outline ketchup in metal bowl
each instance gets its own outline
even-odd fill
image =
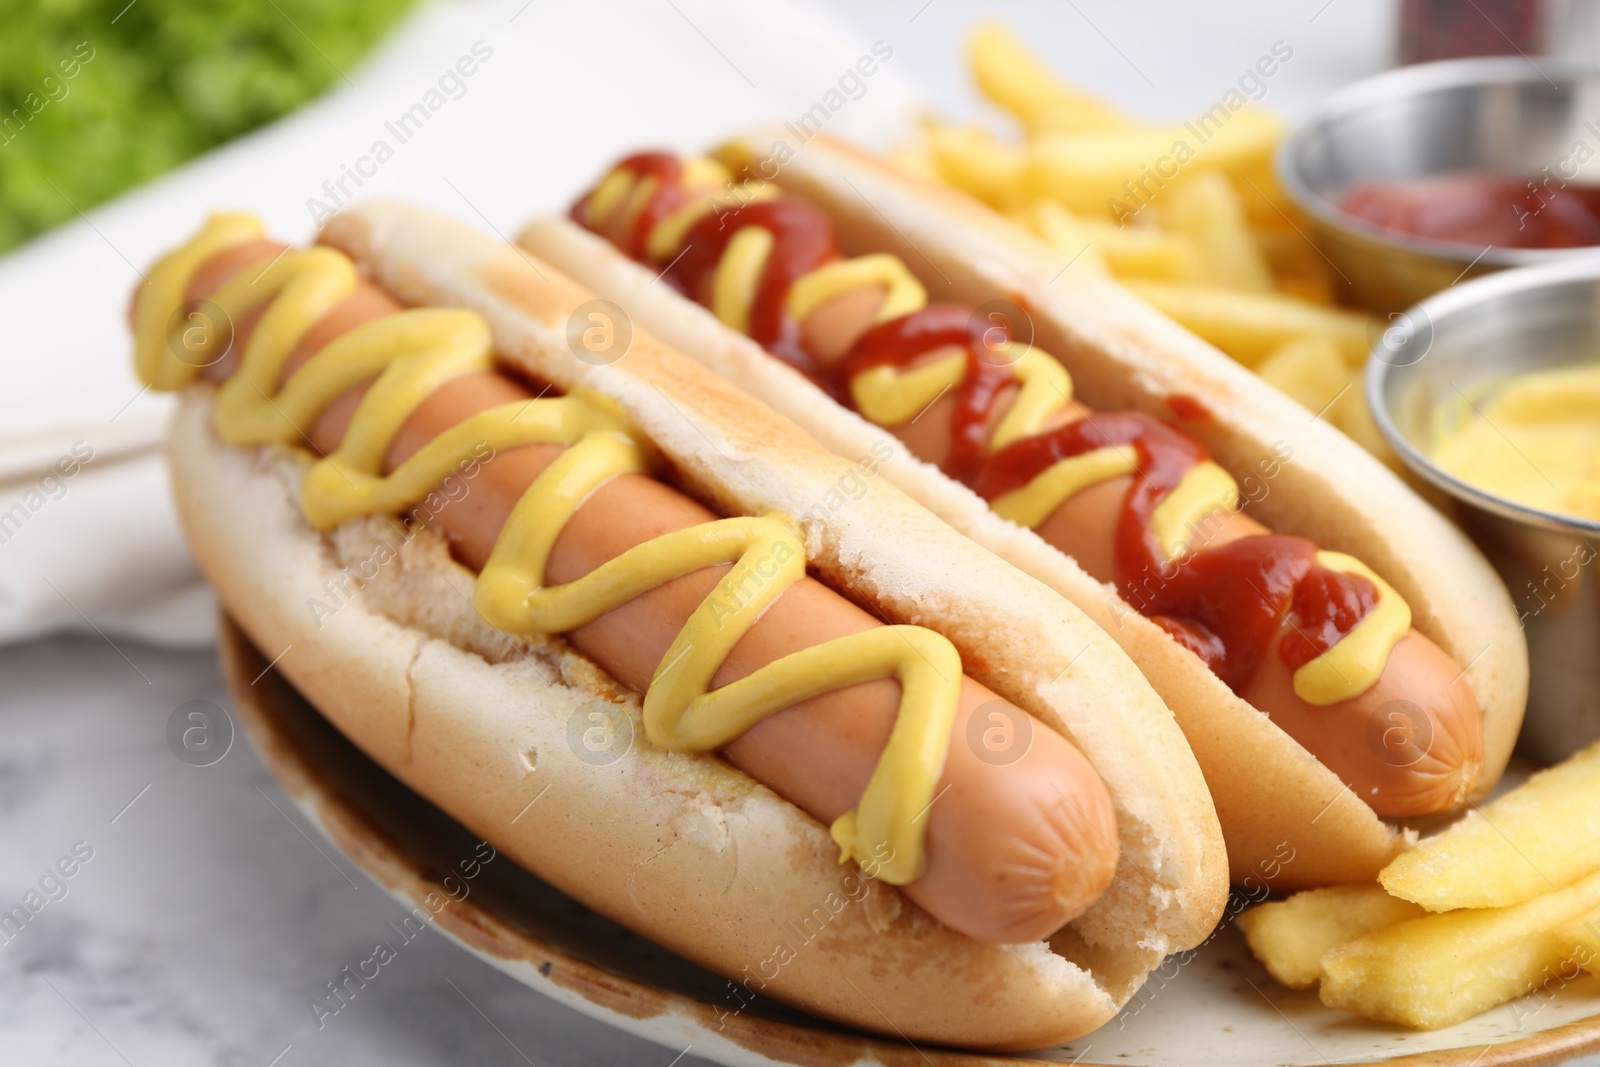
[[[1397,181],[1360,183],[1346,192],[1338,203],[1348,214],[1394,233],[1457,243],[1533,249],[1573,248],[1600,245],[1600,188],[1563,185],[1553,179],[1539,181],[1483,172],[1457,172]]]

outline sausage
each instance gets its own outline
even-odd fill
[[[950,928],[984,942],[1019,942],[1044,938],[1090,906],[1111,882],[1119,854],[1112,799],[1093,767],[1067,739],[1029,716],[1031,740],[1013,763],[1000,760],[954,740],[926,818],[926,873],[901,891]],[[764,720],[721,751],[729,762],[826,824],[855,805],[887,739],[900,701],[899,683],[886,679],[852,685],[796,704]],[[718,517],[676,489],[644,475],[623,474],[602,485],[578,508],[555,542],[546,573],[551,584],[573,581],[640,542]],[[721,565],[681,575],[564,636],[623,684],[642,693],[673,638],[722,575]],[[882,623],[830,588],[808,576],[787,589],[735,646],[711,684],[726,685],[789,653]],[[513,505],[562,447],[532,444],[501,451],[481,464],[468,492],[428,516],[464,566],[482,568]],[[525,383],[502,373],[468,373],[440,385],[406,420],[386,454],[386,473],[439,433],[482,409],[534,395]],[[330,340],[365,322],[401,309],[393,298],[366,280],[308,330],[287,362],[284,379]],[[186,297],[201,301],[237,272],[268,261],[284,248],[271,242],[250,242],[218,251],[194,273]],[[336,398],[304,432],[310,447],[324,454],[336,449],[367,382]],[[952,739],[966,738],[969,719],[1026,715],[965,675]],[[253,313],[237,320],[229,354],[205,372],[218,381],[232,372],[258,317]]]
[[[1239,695],[1264,712],[1382,816],[1403,817],[1445,811],[1463,802],[1476,780],[1483,760],[1480,710],[1456,663],[1428,638],[1413,629],[1394,646],[1379,681],[1353,698],[1328,706],[1311,706],[1294,692],[1291,673],[1276,652],[1279,644],[1292,629],[1287,619],[1275,635],[1257,673]],[[1088,486],[1064,501],[1036,530],[1042,538],[1076,560],[1093,577],[1106,583],[1114,580],[1113,549],[1121,506],[1133,479],[1125,475]],[[824,368],[836,365],[872,323],[885,294],[882,288],[861,287],[822,303],[799,326],[809,354]],[[948,393],[907,424],[892,428],[914,456],[938,466],[950,449],[949,430],[956,400]],[[1270,531],[1242,511],[1233,511],[1208,530],[1195,533],[1193,551]],[[991,436],[1015,398],[1015,387],[1008,387],[990,410],[988,432]],[[1043,428],[1050,430],[1090,414],[1074,400]],[[918,360],[920,366],[961,352],[954,347],[932,350]]]

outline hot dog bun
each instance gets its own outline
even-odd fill
[[[801,519],[810,562],[826,582],[889,620],[927,625],[953,641],[969,674],[1074,741],[1112,794],[1122,857],[1110,888],[1090,910],[1046,944],[983,945],[943,928],[893,890],[840,866],[826,827],[715,757],[663,753],[645,743],[637,698],[560,640],[512,639],[481,622],[470,603],[471,578],[436,537],[401,538],[383,519],[354,520],[318,536],[295,503],[309,457],[293,450],[225,446],[212,431],[213,390],[192,386],[178,409],[169,450],[180,517],[198,560],[229,612],[313,705],[378,762],[530,870],[591,907],[730,979],[729,1012],[756,990],[854,1026],[911,1039],[994,1049],[1042,1048],[1105,1023],[1165,954],[1200,943],[1212,929],[1227,894],[1221,835],[1202,777],[1170,713],[1113,641],[1057,594],[964,539],[880,478],[843,508],[812,507],[857,471],[785,419],[640,331],[619,363],[592,367],[567,349],[567,318],[591,294],[507,245],[406,205],[367,204],[342,211],[322,236],[405,303],[473,308],[486,318],[504,362],[567,391],[582,385],[614,399],[670,463],[679,486],[728,514],[778,509]],[[572,716],[597,700],[626,707],[636,739],[614,763],[581,760],[568,737]],[[308,602],[368,559],[382,540],[398,557],[331,614],[308,611]]]
[[[1483,766],[1475,796],[1492,788],[1508,760],[1526,698],[1526,651],[1508,595],[1487,563],[1462,535],[1363,450],[1217,351],[1166,319],[1110,280],[1062,269],[1062,256],[980,205],[831,139],[814,137],[795,153],[773,152],[782,135],[757,133],[732,142],[718,153],[734,174],[748,168],[819,207],[835,222],[844,255],[885,252],[899,256],[934,298],[976,305],[1002,298],[1027,308],[1039,346],[1063,357],[1083,401],[1096,408],[1141,411],[1171,421],[1170,397],[1192,398],[1208,414],[1181,423],[1225,469],[1247,477],[1278,442],[1293,449],[1252,511],[1282,532],[1299,534],[1364,559],[1412,604],[1413,625],[1460,664],[1483,716]],[[1130,655],[1177,715],[1206,774],[1227,838],[1233,880],[1267,879],[1279,889],[1370,879],[1404,844],[1404,832],[1382,820],[1328,769],[1126,602],[1036,535],[998,518],[974,492],[902,453],[883,467],[889,479],[958,529],[1060,592],[1103,626]],[[801,424],[837,453],[850,456],[885,433],[838,404],[794,370],[653,279],[653,274],[567,218],[531,222],[518,241],[623,307],[633,319]]]

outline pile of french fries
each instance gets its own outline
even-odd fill
[[[1330,266],[1308,239],[1306,226],[1275,180],[1271,159],[1285,128],[1278,117],[1250,103],[1223,118],[1187,123],[1144,122],[1060,80],[1004,27],[991,23],[977,26],[968,38],[968,63],[981,95],[1016,119],[1022,136],[1005,141],[983,127],[926,118],[916,139],[893,153],[906,166],[985,201],[1075,260],[1070,269],[1108,273],[1184,326],[1210,342],[1388,462],[1392,456],[1366,409],[1359,378],[1374,332],[1368,315],[1334,306]]]
[[[1426,1030],[1455,1024],[1494,1006],[1534,993],[1524,1004],[1513,1005],[1520,1021],[1588,973],[1600,973],[1600,744],[1547,770],[1395,859],[1379,876],[1379,883],[1310,890],[1245,912],[1238,920],[1252,951],[1278,982],[1296,990],[1318,986],[1324,1004],[1374,1018]]]

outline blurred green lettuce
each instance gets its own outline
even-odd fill
[[[162,173],[210,147],[264,124],[337,83],[415,0],[134,0],[0,0],[0,157],[0,249],[8,248],[130,187]]]

